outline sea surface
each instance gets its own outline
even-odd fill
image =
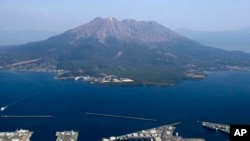
[[[199,80],[186,80],[176,86],[170,87],[143,86],[137,87],[117,87],[94,85],[90,85],[84,82],[69,80],[54,80],[55,74],[47,73],[18,72],[0,71],[0,107],[11,105],[0,114],[3,115],[52,115],[52,118],[0,118],[0,131],[14,131],[17,129],[27,129],[34,132],[31,141],[56,141],[55,131],[74,130],[79,131],[79,141],[96,141],[100,140],[104,137],[116,136],[180,121],[182,123],[176,126],[176,131],[183,137],[195,137],[204,138],[208,141],[224,141],[229,139],[229,135],[204,128],[196,120],[228,124],[250,124],[250,72],[218,72],[209,74],[207,79]],[[157,119],[157,122],[114,118],[85,115],[85,112],[90,112],[130,116]]]

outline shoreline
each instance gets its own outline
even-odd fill
[[[184,81],[189,80],[194,81],[192,80],[197,81],[205,79],[210,76],[207,75],[211,73],[228,72],[250,72],[249,70],[232,70],[218,71],[214,71],[206,72],[204,75],[204,77],[188,77],[184,76],[181,80],[175,83],[166,83],[148,82],[144,82],[140,83],[136,81],[134,82],[126,83],[128,82],[117,82],[119,83],[113,82],[106,83],[94,82],[90,82],[83,80],[75,80],[76,77],[80,77],[78,76],[60,77],[58,77],[58,73],[59,74],[57,70],[45,71],[36,71],[16,70],[0,69],[0,72],[13,72],[30,73],[44,73],[53,74],[54,76],[53,78],[56,80],[70,80],[84,82],[89,85],[99,85],[103,86],[120,87],[132,87],[143,86],[162,87],[172,87],[176,86],[180,84]]]

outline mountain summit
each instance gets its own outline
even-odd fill
[[[150,21],[146,22],[147,21],[125,20],[119,21],[115,18],[106,18],[106,19],[98,17],[99,18],[96,18],[90,22],[81,26],[75,28],[66,32],[65,34],[71,37],[71,43],[73,44],[76,42],[89,38],[94,38],[98,40],[99,42],[103,43],[109,38],[115,38],[119,40],[119,41],[123,41],[127,42],[134,41],[140,43],[150,43],[163,42],[167,42],[180,38],[180,36],[174,32],[163,26],[159,24],[154,21]]]
[[[18,70],[47,71],[51,69],[70,71],[74,76],[79,74],[79,72],[93,75],[104,74],[133,79],[135,84],[146,84],[171,85],[181,81],[187,77],[201,77],[204,71],[209,71],[239,69],[244,69],[250,66],[250,54],[239,52],[231,52],[205,46],[182,36],[159,24],[153,21],[147,21],[125,20],[120,21],[114,18],[96,18],[90,22],[43,41],[29,43],[6,48],[0,48],[0,68]]]

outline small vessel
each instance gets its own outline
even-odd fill
[[[8,107],[6,105],[5,107],[1,107],[1,109],[0,110],[3,111]]]

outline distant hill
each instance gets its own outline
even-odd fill
[[[56,35],[60,32],[44,31],[0,31],[0,46],[9,45],[23,44],[28,42],[41,40],[45,40],[52,36]]]
[[[175,84],[181,81],[187,76],[200,76],[191,74],[200,74],[207,70],[224,70],[233,68],[240,69],[250,66],[250,54],[239,52],[232,52],[205,46],[199,43],[182,36],[161,25],[154,21],[147,21],[125,20],[119,21],[114,18],[96,18],[90,22],[43,41],[34,42],[21,45],[12,46],[0,50],[0,67],[14,69],[13,67],[24,70],[28,70],[38,66],[42,70],[54,64],[57,69],[61,69],[76,73],[81,72],[96,74],[104,73],[132,79],[138,84],[146,84],[169,85]],[[34,62],[34,65],[22,66],[16,64],[24,64],[28,62]]]
[[[223,49],[228,50],[237,50],[246,52],[250,52],[250,30],[247,28],[237,31],[233,31],[215,32],[195,31],[188,29],[180,29],[174,30],[178,33],[189,38],[198,42],[205,45]]]
[[[245,27],[235,30],[241,32],[245,32],[250,33],[250,26],[246,27]]]

